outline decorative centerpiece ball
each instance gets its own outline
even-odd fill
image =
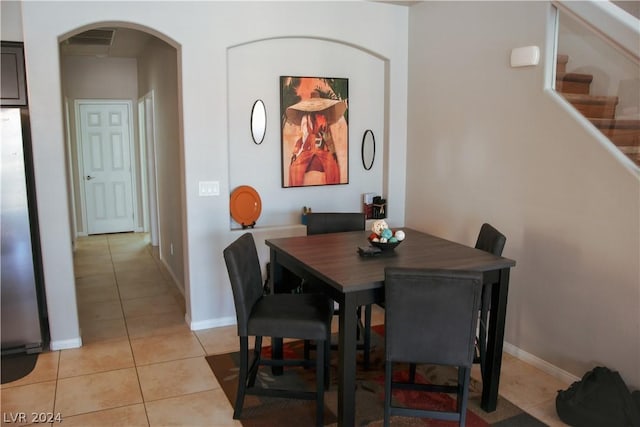
[[[372,245],[380,248],[384,250],[393,250],[400,242],[404,240],[406,236],[404,231],[398,230],[394,232],[388,225],[385,220],[377,220],[372,223],[371,233],[368,240],[370,241]]]

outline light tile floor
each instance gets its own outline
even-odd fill
[[[10,423],[15,426],[29,424],[32,413],[60,414],[63,426],[240,426],[238,422],[232,419],[232,408],[203,357],[208,354],[224,353],[238,349],[235,325],[192,332],[184,321],[185,307],[184,299],[156,257],[146,234],[116,234],[79,238],[74,258],[78,306],[83,348],[42,353],[33,372],[24,378],[1,386],[3,424],[7,424],[12,414],[27,413],[27,422]],[[555,413],[555,396],[558,389],[565,389],[568,385],[523,362],[504,354],[500,393],[515,404],[551,426],[564,426]],[[382,323],[384,315],[382,310],[374,309],[374,323]],[[479,370],[474,369],[473,376],[479,376]]]

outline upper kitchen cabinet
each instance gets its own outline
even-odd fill
[[[27,97],[25,72],[23,43],[1,41],[1,56],[0,60],[1,70],[1,99],[0,104],[3,106],[27,106]]]

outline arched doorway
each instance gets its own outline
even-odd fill
[[[182,209],[166,208],[183,199],[182,190],[181,138],[179,129],[178,52],[176,47],[151,30],[122,23],[104,23],[83,27],[60,41],[60,59],[63,98],[66,108],[67,159],[71,218],[78,256],[73,257],[83,342],[88,329],[81,324],[88,318],[96,320],[96,313],[109,311],[111,305],[124,316],[149,314],[142,307],[159,307],[171,297],[179,301],[182,322],[185,314],[184,287],[183,227],[173,225],[183,223]],[[113,185],[98,182],[98,177],[109,165],[131,174],[123,180],[130,182],[130,192],[126,193],[125,185],[117,182]],[[94,227],[92,215],[104,216],[108,213],[131,220],[120,228]],[[145,250],[154,255],[154,266],[145,256]],[[121,109],[122,114],[114,114],[113,105]],[[106,124],[97,132],[95,123]],[[128,245],[125,249],[123,242],[133,236]],[[97,195],[90,192],[91,187],[97,187]],[[137,298],[136,304],[129,301]]]

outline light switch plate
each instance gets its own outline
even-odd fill
[[[199,181],[199,196],[204,197],[213,196],[217,196],[220,194],[219,181]]]

